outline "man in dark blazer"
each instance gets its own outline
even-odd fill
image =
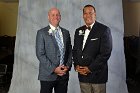
[[[67,93],[67,89],[69,77],[69,72],[71,67],[72,61],[72,52],[71,41],[69,31],[59,26],[59,23],[61,19],[61,16],[59,10],[56,8],[51,8],[48,13],[48,15],[49,25],[46,27],[41,29],[37,32],[36,41],[36,53],[37,57],[40,62],[39,67],[39,79],[41,84],[41,88],[40,93],[52,93],[53,88],[54,89],[55,93]],[[59,36],[59,42],[58,42],[56,34],[57,32]],[[61,44],[58,43],[61,42]]]
[[[109,27],[106,26],[96,21],[96,12],[94,6],[90,5],[86,5],[83,9],[83,18],[85,22],[85,25],[76,29],[75,35],[74,38],[73,54],[73,58],[75,69],[78,73],[78,75],[80,83],[81,93],[105,93],[106,91],[106,84],[108,77],[108,67],[107,62],[111,54],[112,48],[112,39]]]

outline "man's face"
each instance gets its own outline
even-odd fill
[[[87,25],[91,25],[94,21],[95,23],[96,18],[96,14],[93,8],[91,7],[85,7],[83,13],[83,18],[86,24]]]
[[[52,26],[57,27],[58,26],[61,19],[61,16],[59,10],[55,8],[54,8],[50,10],[48,14],[48,19],[51,25],[54,25]]]

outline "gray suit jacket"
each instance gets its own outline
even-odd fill
[[[39,67],[39,74],[38,79],[42,81],[54,81],[56,80],[58,76],[53,72],[56,67],[59,66],[60,54],[59,48],[55,39],[55,36],[49,34],[49,32],[48,32],[50,28],[50,26],[48,26],[46,27],[41,29],[37,32],[36,41],[36,53],[37,57],[40,62]],[[60,28],[61,30],[63,35],[64,47],[65,52],[64,61],[64,65],[69,66],[69,68],[71,68],[72,62],[72,58],[71,41],[69,31],[61,27]],[[69,73],[68,73],[61,78],[67,79],[69,78]]]

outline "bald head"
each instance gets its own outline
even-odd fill
[[[59,9],[58,9],[55,7],[51,8],[48,12],[49,15],[52,11],[56,11],[60,13]]]
[[[57,27],[58,26],[61,19],[60,11],[56,8],[54,7],[55,8],[51,8],[48,12],[48,17],[49,23],[55,27]]]

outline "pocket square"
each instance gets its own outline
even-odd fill
[[[91,41],[99,39],[97,38],[93,38],[95,39],[91,39]]]

